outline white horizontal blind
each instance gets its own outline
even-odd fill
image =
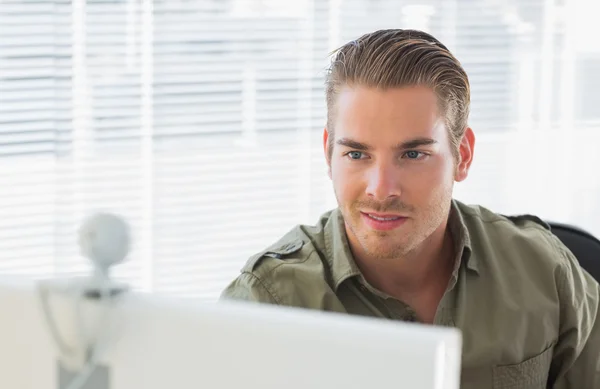
[[[98,209],[122,214],[132,226],[135,240],[130,259],[116,274],[139,289],[214,300],[251,254],[268,245],[297,223],[315,223],[317,216],[335,204],[322,155],[321,135],[325,119],[323,80],[328,52],[349,40],[379,28],[417,28],[432,32],[454,52],[468,71],[472,86],[472,124],[478,137],[475,165],[467,182],[457,187],[457,198],[485,204],[505,213],[527,212],[580,225],[600,236],[600,176],[592,170],[600,161],[595,145],[600,138],[600,116],[596,94],[599,80],[600,48],[590,37],[599,32],[582,7],[595,5],[585,0],[548,1],[442,0],[420,1],[378,0],[300,0],[292,2],[269,0],[0,0],[0,272],[40,277],[52,274],[79,274],[88,268],[76,251],[76,229],[84,216]]]
[[[57,240],[63,232],[55,227],[57,219],[68,220],[69,213],[59,216],[57,204],[56,160],[69,152],[71,141],[71,108],[70,5],[65,2],[15,3],[2,1],[0,5],[0,272],[18,273],[37,276],[42,276],[53,271],[55,267]]]

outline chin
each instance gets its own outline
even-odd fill
[[[366,252],[371,258],[381,260],[393,260],[401,257],[405,254],[404,250],[399,248],[386,250],[387,249],[374,248],[374,250],[366,249]]]
[[[379,232],[374,233],[372,232],[369,234],[365,234],[361,240],[361,243],[365,250],[369,254],[379,258],[391,258],[401,256],[409,251],[407,248],[411,247],[410,242],[405,240],[393,239],[393,237],[388,234],[384,236]]]

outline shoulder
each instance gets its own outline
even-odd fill
[[[292,264],[300,264],[306,261],[317,249],[316,245],[313,243],[314,235],[306,233],[304,226],[296,226],[282,237],[267,247],[251,256],[242,268],[242,272],[251,273],[262,276],[266,276],[276,271],[280,266],[288,266]]]
[[[466,222],[468,227],[470,227],[507,232],[517,232],[531,229],[539,232],[546,233],[550,233],[550,228],[547,223],[537,216],[529,214],[515,215],[503,215],[492,211],[480,205],[467,205],[457,201],[456,203],[458,208]]]
[[[549,276],[559,268],[578,266],[577,261],[567,247],[552,232],[549,224],[537,216],[528,214],[518,215],[501,215],[481,206],[457,203],[460,212],[469,234],[473,251],[475,255],[479,254],[480,259],[486,262],[493,261],[490,266],[510,267],[522,271],[526,274],[549,271],[545,274]]]
[[[322,216],[317,224],[312,226],[304,225],[299,225],[293,228],[275,242],[249,258],[241,270],[241,275],[223,292],[230,297],[236,298],[242,295],[242,299],[249,299],[285,305],[319,308],[315,305],[329,289],[329,271],[328,264],[325,258],[325,228],[330,212]],[[250,299],[245,297],[251,295]]]

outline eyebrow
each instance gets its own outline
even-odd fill
[[[437,142],[436,140],[429,138],[417,138],[402,142],[393,148],[399,150],[404,150],[416,148],[429,145],[436,144]],[[370,145],[347,138],[342,138],[337,140],[336,144],[350,148],[362,151],[367,151],[373,149]]]

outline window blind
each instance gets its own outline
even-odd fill
[[[326,172],[321,139],[326,114],[323,85],[328,52],[364,33],[382,28],[417,28],[431,32],[449,47],[467,69],[472,87],[471,124],[477,135],[476,158],[469,179],[456,187],[456,198],[485,205],[504,213],[536,213],[540,216],[578,225],[600,235],[600,178],[590,170],[600,162],[594,143],[600,139],[600,114],[593,109],[600,64],[600,46],[580,42],[598,31],[585,9],[598,6],[587,0],[549,1],[442,0],[420,1],[376,0],[300,0],[292,2],[251,0],[1,0],[0,11],[0,273],[39,277],[82,274],[89,268],[76,247],[76,231],[84,216],[101,209],[123,215],[132,227],[134,243],[129,260],[115,274],[137,289],[214,301],[250,255],[272,243],[297,223],[314,223],[320,214],[336,205]]]

